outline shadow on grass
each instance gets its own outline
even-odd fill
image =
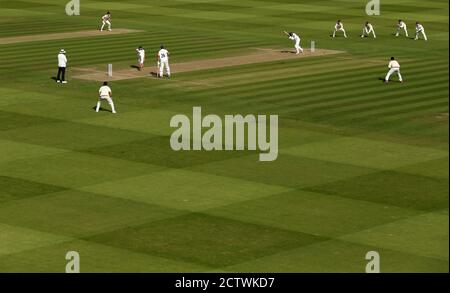
[[[101,107],[100,106],[99,111],[109,112],[111,113],[113,112],[109,109],[106,109]],[[96,106],[94,106],[91,108],[95,111],[96,110]]]

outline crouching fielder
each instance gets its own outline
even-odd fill
[[[303,53],[303,50],[301,46],[300,45],[301,40],[299,36],[296,33],[290,32],[289,33],[285,31],[284,32],[288,37],[291,40],[295,42],[295,44],[296,54]]]
[[[404,30],[406,38],[407,37],[409,37],[408,34],[406,23],[402,20],[398,20],[397,29],[395,36],[398,37],[400,33],[401,30]]]
[[[344,28],[343,23],[342,24],[341,20],[338,20],[335,25],[333,33],[333,37],[334,39],[337,31],[342,31],[344,35],[345,38],[347,38],[346,32]]]
[[[366,36],[370,36],[370,33],[372,33],[374,38],[376,38],[376,35],[373,27],[371,23],[367,21],[364,26],[363,28],[363,32],[361,36],[362,38]]]
[[[415,40],[418,40],[419,38],[419,34],[423,34],[422,35],[425,41],[427,41],[427,36],[426,36],[424,28],[421,23],[417,22],[416,23],[416,31]]]
[[[107,26],[108,24],[108,31],[111,31],[111,14],[109,11],[103,16],[102,17],[102,25],[100,31],[104,31],[103,30],[106,24]]]
[[[162,46],[161,44],[160,49],[157,55],[157,59],[159,68],[159,76],[161,79],[164,75],[164,68],[166,69],[167,75],[170,79],[171,71],[170,73],[169,58],[169,53],[165,48],[163,44]]]
[[[105,100],[108,102],[111,108],[112,113],[115,114],[116,114],[116,112],[113,100],[112,99],[112,92],[110,87],[109,87],[107,82],[105,81],[99,90],[99,99],[97,103],[96,110],[96,112],[99,112],[101,104],[102,101]]]
[[[385,83],[388,83],[391,75],[396,72],[398,75],[399,81],[402,82],[403,82],[403,80],[400,71],[400,64],[396,61],[394,57],[391,57],[391,61],[390,61],[388,66],[389,70],[385,78]]]

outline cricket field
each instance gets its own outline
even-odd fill
[[[449,272],[449,173],[448,113],[449,73],[448,0],[382,0],[379,15],[367,16],[365,7],[368,1],[346,0],[158,0],[80,0],[80,15],[66,15],[66,0],[0,0],[0,272],[65,272],[67,251],[79,252],[81,272],[366,272],[366,252],[375,251],[380,255],[380,272]],[[197,105],[204,115],[278,115],[279,150],[276,161],[259,162],[259,151],[174,151],[170,145],[172,116],[179,114],[190,116]],[[156,54],[163,43],[171,54],[172,78],[156,79]],[[102,80],[109,80],[118,114],[112,115],[106,102],[98,114],[94,110]],[[382,83],[391,56],[399,61],[405,82]],[[56,84],[57,54],[62,47],[68,53],[67,84]],[[294,44],[282,31],[299,33],[305,55],[290,54]],[[144,72],[135,68],[137,46],[143,46],[147,54]],[[349,37],[330,37],[337,19],[342,19]],[[378,38],[360,38],[364,21],[373,23]],[[413,40],[416,20],[424,25],[429,41]],[[101,18],[109,10],[112,15],[112,32],[100,32]],[[394,36],[398,18],[407,22],[410,37]],[[108,64],[113,66],[112,78],[105,75]],[[311,41],[315,42],[316,52],[310,52]]]

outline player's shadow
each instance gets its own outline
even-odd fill
[[[398,80],[391,80],[393,79],[389,80],[389,83],[393,83],[391,82],[398,83],[402,83]],[[382,82],[383,84],[385,81],[384,77],[378,77],[378,80]],[[403,82],[405,82],[404,80]]]
[[[296,52],[289,50],[282,50],[281,53],[285,53],[296,54]]]
[[[130,68],[133,68],[138,70],[141,68],[139,66],[135,65],[130,65]]]
[[[151,73],[150,71],[150,75],[153,77],[158,77],[158,73],[152,71]]]
[[[57,81],[57,77],[53,76],[50,78],[55,81]]]
[[[112,111],[108,109],[105,109],[101,107],[100,106],[99,111],[103,111],[112,113]],[[95,111],[96,110],[96,106],[94,106],[91,108]]]

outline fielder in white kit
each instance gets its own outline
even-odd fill
[[[285,31],[284,32],[288,37],[290,40],[294,41],[295,44],[296,54],[303,53],[303,49],[300,45],[301,40],[299,36],[296,33],[290,32],[289,33]]]
[[[99,99],[97,103],[96,110],[96,112],[99,112],[101,104],[102,101],[105,100],[108,102],[111,108],[112,113],[115,114],[116,114],[116,112],[113,100],[112,99],[112,91],[107,82],[105,81],[99,90]]]
[[[338,31],[342,31],[343,33],[345,38],[347,38],[347,35],[342,22],[340,21],[342,20],[338,20],[335,25],[332,37],[335,38],[336,32]]]
[[[419,38],[419,36],[421,33],[425,41],[427,41],[427,36],[426,36],[424,28],[422,24],[418,22],[416,22],[416,31],[415,40],[418,40]]]
[[[136,49],[136,50],[138,62],[139,71],[143,70],[144,66],[145,56],[145,51],[143,47],[141,46]]]
[[[171,71],[170,73],[169,58],[169,53],[165,48],[163,44],[162,46],[161,44],[160,49],[157,55],[157,59],[159,68],[159,76],[161,79],[164,75],[164,67],[166,70],[167,75],[170,79]]]
[[[102,25],[100,31],[103,31],[105,25],[108,25],[108,31],[111,31],[111,14],[109,11],[103,16],[102,17]]]
[[[389,70],[385,78],[385,83],[388,83],[391,75],[396,72],[398,76],[400,82],[402,83],[403,81],[400,71],[400,64],[396,61],[394,57],[391,57],[391,61],[390,61],[388,66]]]
[[[370,22],[367,21],[364,26],[363,28],[363,32],[361,36],[363,39],[365,36],[369,37],[370,35],[370,33],[372,33],[374,38],[376,38],[376,35],[373,26]]]
[[[396,37],[398,37],[400,33],[401,30],[404,30],[406,38],[407,37],[409,37],[406,24],[403,20],[398,20],[396,35]]]

